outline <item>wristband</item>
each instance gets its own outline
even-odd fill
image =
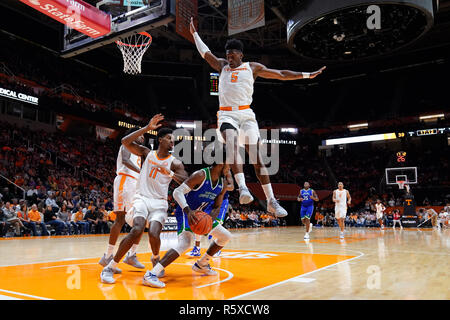
[[[311,73],[302,72],[303,79],[304,78],[310,78],[311,74]]]

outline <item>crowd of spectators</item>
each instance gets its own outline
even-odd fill
[[[286,220],[278,218],[262,210],[236,210],[232,208],[228,214],[228,218],[225,222],[226,226],[230,228],[247,228],[270,227],[282,226],[286,225]]]
[[[103,234],[108,233],[115,219],[115,215],[112,209],[112,204],[110,200],[102,204],[97,204],[92,201],[86,204],[76,200],[77,196],[71,201],[61,200],[61,197],[57,197],[53,191],[49,191],[46,195],[45,199],[41,199],[37,204],[29,200],[13,198],[11,201],[0,201],[0,237],[6,236],[9,233],[14,236],[37,236],[60,235]],[[9,190],[3,189],[1,195],[7,194]],[[126,225],[123,230],[130,229]]]

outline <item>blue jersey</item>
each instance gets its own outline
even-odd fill
[[[205,173],[205,178],[201,185],[196,189],[192,189],[189,193],[185,195],[187,203],[192,210],[200,210],[209,213],[211,212],[213,205],[217,196],[221,193],[224,186],[223,182],[223,178],[220,178],[216,185],[214,187],[212,182],[209,168],[204,168],[206,169],[202,169]],[[186,216],[183,212],[181,207],[178,204],[175,213],[178,223],[178,231],[180,232],[185,229],[189,228],[188,222]]]
[[[302,207],[306,207],[313,206],[313,202],[314,202],[311,198],[313,195],[313,190],[311,189],[307,189],[309,190],[302,189],[300,195],[300,196],[303,200],[301,203]]]

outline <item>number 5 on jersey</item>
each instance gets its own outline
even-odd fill
[[[231,82],[233,83],[237,82],[238,78],[238,72],[233,72],[231,75]]]

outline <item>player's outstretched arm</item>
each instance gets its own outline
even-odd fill
[[[259,77],[267,79],[288,80],[296,80],[308,78],[308,79],[312,79],[316,77],[322,73],[326,69],[326,65],[317,71],[311,73],[303,72],[299,72],[288,70],[284,70],[270,69],[263,65],[255,62],[250,62],[255,78]]]
[[[163,114],[158,114],[153,116],[147,126],[135,131],[132,133],[122,138],[121,142],[129,151],[138,156],[142,156],[146,157],[150,151],[150,149],[144,146],[137,144],[135,141],[138,137],[149,131],[158,129],[161,125],[160,123],[164,118]]]
[[[210,50],[206,45],[201,39],[196,30],[193,22],[193,18],[191,17],[190,27],[190,31],[194,39],[197,48],[200,54],[208,63],[213,69],[219,72],[221,72],[222,68],[228,63],[225,59],[217,58]]]

